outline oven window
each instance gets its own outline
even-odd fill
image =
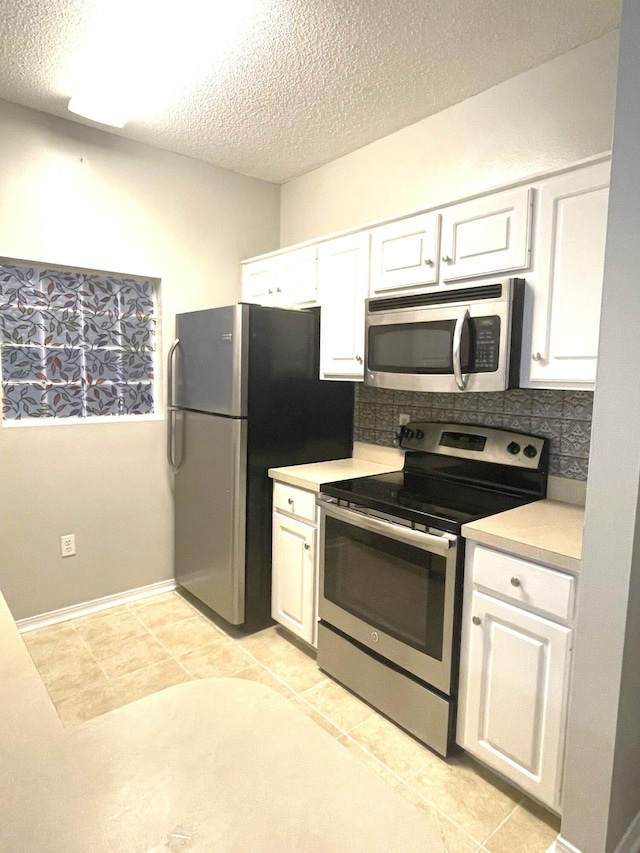
[[[327,516],[325,531],[324,593],[326,599],[370,625],[438,660],[442,661],[446,561],[444,557],[359,528]]]
[[[453,374],[453,362],[452,355],[455,320],[376,325],[369,328],[368,347],[368,369],[375,371],[405,374]],[[464,373],[478,373],[493,372],[498,370],[500,330],[500,316],[483,316],[469,319],[464,325],[461,343],[461,368]]]

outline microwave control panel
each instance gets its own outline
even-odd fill
[[[471,318],[469,322],[472,344],[470,348],[470,362],[468,372],[481,373],[493,372],[498,369],[500,340],[500,317],[494,316],[477,317]]]

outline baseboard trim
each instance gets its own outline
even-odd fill
[[[634,819],[628,828],[625,834],[613,853],[640,853],[640,811]],[[581,853],[581,851],[560,836],[556,840],[547,851],[547,853]]]
[[[619,844],[616,848],[615,853],[640,853],[640,811],[633,820]]]
[[[581,853],[581,851],[559,835],[556,840],[547,851],[547,853]]]
[[[88,615],[120,605],[176,589],[175,579],[170,579],[90,601],[20,620],[16,623],[20,632],[25,633],[43,627],[52,625],[82,616]]]

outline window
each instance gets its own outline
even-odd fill
[[[154,364],[156,348],[156,322],[153,285],[149,280],[109,274],[56,269],[43,266],[0,262],[0,355],[2,374],[3,419],[7,421],[137,415],[148,415],[154,412]]]

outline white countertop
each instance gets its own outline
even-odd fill
[[[557,500],[545,499],[463,525],[462,533],[467,539],[573,572],[579,572],[582,549],[582,537],[585,507]],[[400,450],[361,443],[354,445],[354,456],[350,458],[268,469],[270,475],[274,480],[318,493],[324,483],[402,470],[404,453]]]
[[[463,525],[462,532],[467,539],[573,572],[579,572],[582,550],[582,539],[584,519],[584,507],[549,499],[535,502]]]
[[[354,456],[343,459],[274,468],[268,469],[269,476],[275,480],[314,492],[319,492],[323,484],[331,482],[401,470],[404,462],[404,452],[396,449],[357,442],[354,446]]]

